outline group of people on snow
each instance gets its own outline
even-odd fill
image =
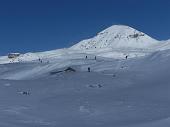
[[[43,63],[43,60],[40,58],[37,60],[41,63]],[[49,60],[45,62],[47,63],[48,64],[49,64]]]
[[[90,71],[91,73],[91,68],[90,67],[87,68],[89,73]],[[94,60],[97,60],[97,57],[95,55]],[[85,56],[85,59],[88,59],[88,56]]]

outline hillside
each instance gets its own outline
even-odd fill
[[[101,32],[95,37],[91,39],[83,41],[70,48],[61,49],[50,51],[34,53],[29,53],[21,54],[15,58],[8,58],[8,56],[0,56],[0,126],[5,127],[170,127],[170,111],[169,107],[170,101],[170,81],[169,77],[170,73],[170,44],[169,40],[165,41],[158,41],[141,32],[127,26],[113,26]]]
[[[159,42],[158,41],[150,37],[144,33],[132,28],[128,26],[118,25],[114,25],[110,27],[97,34],[96,36],[90,39],[84,40],[75,45],[70,48],[80,50],[89,49],[93,49],[110,48],[118,49],[121,48],[125,48],[142,49],[149,48],[155,44]]]
[[[41,58],[44,59],[54,59],[62,57],[63,55],[72,54],[87,54],[110,58],[120,59],[124,59],[124,57],[128,55],[131,58],[144,56],[159,50],[166,50],[170,49],[170,45],[169,40],[165,41],[159,41],[150,37],[146,34],[128,26],[120,25],[114,25],[100,32],[94,37],[90,39],[84,40],[76,44],[69,48],[59,49],[50,51],[34,53],[30,53],[22,54],[18,57],[15,59],[10,59],[9,60],[7,56],[0,57],[0,64],[14,63],[19,62],[28,62],[35,61]]]

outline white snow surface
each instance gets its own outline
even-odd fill
[[[75,53],[73,54],[80,53],[95,55],[102,57],[112,58],[121,59],[125,56],[127,55],[132,58],[134,57],[138,57],[147,55],[153,52],[162,50],[166,50],[170,49],[170,40],[164,41],[159,41],[150,37],[146,34],[128,26],[120,25],[114,25],[100,32],[94,37],[90,39],[84,40],[76,44],[69,48],[54,50],[45,52],[33,53],[29,53],[23,54],[18,57],[14,59],[10,59],[9,60],[7,56],[4,56],[0,57],[0,64],[14,63],[19,62],[30,62],[40,59],[38,58],[47,59],[55,59],[63,56],[63,55]]]
[[[65,49],[60,49],[51,51],[35,53],[26,53],[14,59],[10,59],[6,56],[0,57],[0,127],[169,127],[170,125],[170,77],[170,41],[158,41],[150,37],[143,33],[126,26],[113,26],[101,32],[93,39],[97,42],[87,41],[81,42],[71,48]],[[134,33],[143,34],[137,39],[132,38],[128,40],[127,36],[134,34]],[[119,39],[116,38],[118,44],[114,41],[114,37],[118,34],[121,35]],[[76,71],[63,71],[69,67],[73,68]],[[91,72],[87,72],[90,66]],[[104,37],[99,41],[100,36]],[[109,40],[105,43],[105,39]]]
[[[148,48],[152,46],[157,43],[158,43],[158,41],[150,37],[142,32],[139,31],[132,28],[128,26],[118,25],[114,25],[99,33],[93,38],[85,40],[82,41],[75,45],[70,48],[80,50],[88,49],[92,49],[109,48],[128,48],[139,49]]]

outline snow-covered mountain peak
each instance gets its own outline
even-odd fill
[[[83,57],[87,55],[87,54],[93,57],[95,56],[108,58],[123,59],[128,55],[128,58],[131,58],[144,56],[154,52],[157,51],[170,49],[170,40],[164,41],[159,41],[154,39],[150,37],[146,34],[135,29],[131,27],[123,25],[114,25],[98,33],[95,37],[85,40],[84,40],[69,48],[55,50],[43,52],[21,54],[18,56],[14,52],[14,59],[13,56],[13,52],[11,58],[9,55],[0,57],[0,64],[15,63],[22,62],[32,62],[37,61],[41,62],[40,58],[41,59],[47,63],[50,61],[54,61],[55,63],[55,59],[59,59],[68,58],[68,56],[76,56],[76,58],[83,55]]]
[[[84,40],[75,45],[70,48],[78,50],[87,49],[93,49],[110,48],[136,48],[134,49],[148,48],[153,45],[157,43],[158,41],[150,37],[144,33],[137,30],[131,27],[123,25],[114,25],[106,29],[101,32],[100,32],[94,37],[90,39]]]
[[[101,34],[109,33],[109,34],[114,33],[117,34],[115,33],[119,34],[117,33],[122,34],[128,33],[132,31],[134,31],[136,30],[131,27],[124,25],[114,25],[110,27],[109,27],[101,32],[98,33]]]

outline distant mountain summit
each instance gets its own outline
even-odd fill
[[[136,48],[134,49],[148,48],[153,45],[158,44],[156,43],[160,42],[150,37],[146,34],[135,29],[131,27],[123,25],[114,25],[110,27],[97,34],[95,37],[85,40],[82,41],[78,43],[71,47],[71,49],[80,50],[96,49],[107,48]]]
[[[8,56],[0,56],[0,64],[16,63],[21,62],[21,63],[26,62],[32,62],[37,61],[41,62],[43,60],[42,64],[43,63],[47,63],[55,61],[55,59],[61,59],[65,58],[70,59],[70,56],[77,56],[78,59],[83,58],[87,55],[92,57],[94,60],[94,56],[101,57],[119,59],[125,59],[128,55],[128,58],[132,58],[144,56],[157,52],[165,50],[170,50],[170,40],[160,41],[157,40],[152,38],[146,34],[135,29],[131,27],[123,25],[114,25],[98,33],[95,37],[85,40],[81,41],[78,43],[69,48],[58,49],[44,52],[30,53],[21,54],[15,53],[9,53]]]

